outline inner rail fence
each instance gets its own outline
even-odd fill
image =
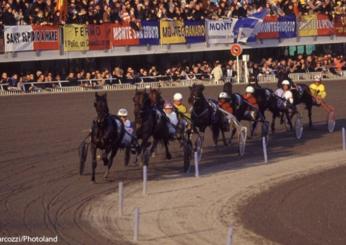
[[[99,79],[66,80],[47,82],[28,82],[20,84],[16,87],[12,87],[8,84],[0,84],[0,96],[24,95],[33,94],[69,93],[104,91],[115,91],[128,90],[143,89],[148,87],[155,88],[179,88],[191,86],[195,83],[202,83],[206,86],[214,86],[223,84],[226,81],[231,81],[237,84],[234,77],[224,77],[224,79],[219,81],[214,81],[210,75],[197,74],[192,77],[184,76],[179,76],[175,77],[169,76],[155,76],[141,77],[128,81],[124,83],[117,78]],[[295,82],[306,82],[313,81],[314,77],[321,74],[320,72],[312,72],[310,73],[292,73],[288,76]],[[337,80],[346,80],[346,72],[344,72],[340,75],[328,72],[329,73],[322,73],[324,81]],[[275,75],[259,75],[258,80],[259,84],[273,83],[277,83],[278,79]],[[245,82],[240,82],[239,84],[245,84]]]

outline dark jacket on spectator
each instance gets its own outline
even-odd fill
[[[7,11],[3,13],[3,24],[6,25],[16,25],[16,20],[13,14],[8,12],[9,11]]]

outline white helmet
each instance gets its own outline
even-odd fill
[[[219,95],[219,99],[225,99],[229,98],[228,94],[225,92],[221,92]]]
[[[283,85],[290,85],[290,82],[288,80],[284,80],[280,83]]]
[[[251,86],[247,86],[245,92],[248,93],[254,93],[255,90],[254,87]]]
[[[119,109],[119,110],[117,115],[121,117],[125,117],[128,116],[128,112],[127,109],[123,108]]]
[[[173,109],[173,107],[172,103],[168,102],[165,102],[164,105],[164,109]]]
[[[183,99],[183,97],[181,93],[175,93],[173,97],[174,102],[175,101],[179,101]]]
[[[315,75],[314,78],[314,80],[318,82],[321,81],[321,76],[319,75]]]

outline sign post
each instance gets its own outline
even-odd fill
[[[245,54],[243,56],[242,54],[242,59],[244,63],[244,71],[245,83],[248,84],[249,84],[249,78],[248,67],[249,55]]]
[[[239,56],[241,55],[242,51],[242,49],[240,45],[238,44],[233,44],[232,46],[231,44],[231,47],[230,51],[232,55],[236,57],[237,71],[237,82],[239,85],[240,81],[240,71]]]

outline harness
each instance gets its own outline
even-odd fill
[[[209,108],[207,106],[207,108],[202,111],[202,112],[198,114],[193,110],[192,109],[192,114],[196,117],[198,118],[203,116],[207,113],[209,112]]]

